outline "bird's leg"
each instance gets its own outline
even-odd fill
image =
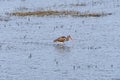
[[[64,46],[64,42],[60,42],[59,46],[60,44],[60,47],[62,47]]]

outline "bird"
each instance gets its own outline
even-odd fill
[[[71,36],[69,35],[67,36],[61,36],[54,40],[53,42],[63,42],[64,44],[65,41],[69,41],[71,39],[72,40]]]

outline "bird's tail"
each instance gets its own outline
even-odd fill
[[[57,42],[57,39],[56,39],[52,42]]]

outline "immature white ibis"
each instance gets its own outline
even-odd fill
[[[65,41],[69,41],[71,39],[72,40],[71,36],[69,34],[66,38],[66,36],[61,36],[54,40],[54,42],[63,42],[64,44]]]

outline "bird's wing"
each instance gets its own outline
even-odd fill
[[[64,36],[60,36],[62,37],[58,37],[61,38],[67,38]]]
[[[53,41],[55,42],[60,41],[58,42],[63,42],[64,41],[66,37],[64,36],[60,36],[62,37],[59,37]]]

